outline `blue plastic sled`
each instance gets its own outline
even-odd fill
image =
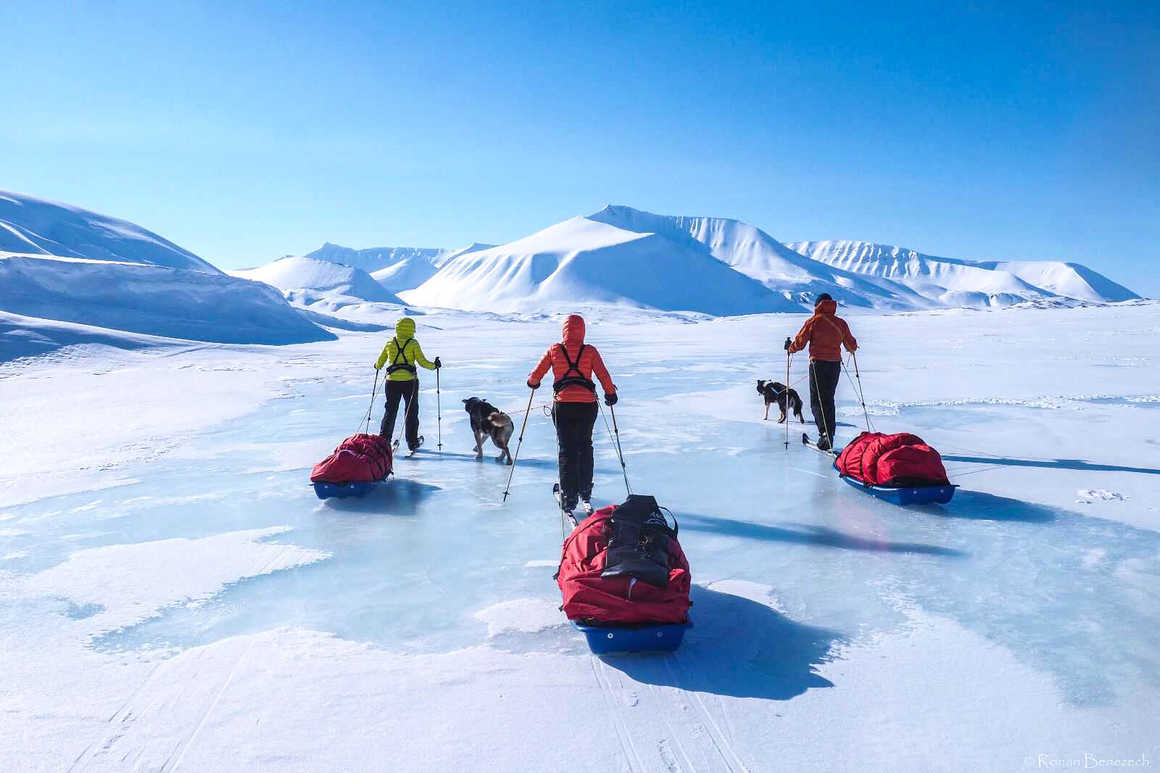
[[[676,650],[680,645],[686,630],[692,626],[691,619],[683,623],[631,627],[591,626],[572,621],[573,626],[584,634],[592,653],[599,655],[608,654],[660,652],[670,652]]]
[[[956,486],[952,484],[920,487],[889,487],[866,484],[852,477],[840,475],[841,479],[858,490],[868,493],[880,499],[902,506],[917,504],[946,504],[952,500]],[[834,470],[838,469],[835,461]]]
[[[371,491],[381,481],[368,481],[366,482],[351,482],[344,484],[340,484],[325,482],[316,482],[312,483],[316,494],[319,499],[355,497],[362,497]]]

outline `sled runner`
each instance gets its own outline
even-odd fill
[[[621,505],[602,508],[580,522],[565,541],[556,578],[563,595],[562,610],[587,639],[593,653],[670,651],[678,647],[689,622],[691,575],[687,560],[678,542],[675,518],[672,527],[652,496],[632,495]]]
[[[950,501],[956,487],[950,483],[938,452],[912,433],[887,434],[863,432],[838,453],[833,465],[841,478],[851,486],[884,500],[900,505],[935,503],[944,504]]]
[[[326,458],[314,466],[311,473],[311,480],[316,494],[320,499],[364,496],[372,490],[378,482],[385,481],[392,471],[392,454],[389,440],[379,435],[360,433],[347,438]]]
[[[632,627],[596,626],[572,621],[572,625],[585,635],[589,648],[593,654],[619,654],[653,652],[674,652],[681,644],[685,631],[693,625],[691,619],[682,624],[648,625]]]

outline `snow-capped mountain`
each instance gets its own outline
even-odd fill
[[[0,251],[28,254],[38,254],[106,261],[124,261],[213,273],[219,273],[216,268],[191,252],[135,224],[69,205],[51,202],[22,194],[0,191]]]
[[[441,256],[450,250],[435,248],[390,247],[379,247],[363,249],[355,249],[327,242],[321,247],[305,255],[304,257],[336,263],[340,263],[360,269],[370,274],[397,264],[402,261],[425,261],[433,266]]]
[[[1090,302],[1116,302],[1138,298],[1135,293],[1080,264],[1055,261],[972,261],[932,256],[902,247],[859,241],[797,241],[786,246],[814,260],[861,276],[876,277],[907,286],[925,298],[939,305],[952,306],[1000,306],[1027,301],[1071,299]]]
[[[891,309],[912,308],[922,302],[906,288],[880,282],[820,263],[796,252],[756,227],[741,221],[726,218],[673,216],[659,215],[620,205],[611,205],[592,215],[591,219],[637,233],[656,233],[676,242],[707,250],[711,255],[739,272],[755,279],[787,299],[809,306],[816,295],[825,291],[845,305]]]
[[[639,232],[586,217],[575,217],[524,238],[492,248],[463,253],[445,263],[433,277],[418,288],[401,294],[408,303],[475,310],[504,311],[531,310],[569,305],[614,304],[669,310],[696,311],[720,316],[771,311],[801,310],[801,305],[767,289],[764,285],[726,266],[699,243],[665,233]]]
[[[257,268],[229,272],[234,276],[268,284],[286,293],[338,296],[373,302],[401,303],[399,298],[387,290],[367,272],[347,265],[309,258],[292,256],[283,258]]]
[[[333,335],[304,318],[272,287],[227,275],[196,255],[135,224],[68,205],[53,203],[18,194],[0,193],[0,310],[20,317],[13,323],[27,341],[36,339],[45,319],[121,331],[212,342],[280,344],[331,339]],[[23,354],[28,347],[0,345],[0,360]],[[111,336],[93,331],[73,336],[73,340],[108,340]]]

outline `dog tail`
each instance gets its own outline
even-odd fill
[[[497,411],[488,415],[487,420],[489,424],[498,429],[500,429],[506,426],[506,422],[504,420],[504,414]]]

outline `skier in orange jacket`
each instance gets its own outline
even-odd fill
[[[809,346],[810,368],[810,401],[812,413],[818,430],[817,447],[825,451],[832,448],[835,424],[835,395],[841,371],[843,346],[850,352],[857,351],[857,342],[845,321],[836,316],[837,302],[826,292],[817,297],[814,314],[806,321],[797,335],[787,348],[790,353],[795,353]]]

